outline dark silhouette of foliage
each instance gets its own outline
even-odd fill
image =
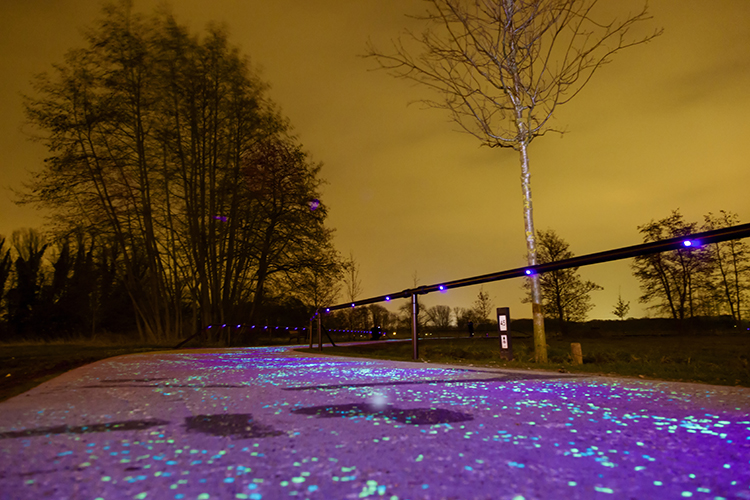
[[[288,125],[264,95],[265,87],[222,29],[211,27],[199,38],[166,13],[148,17],[133,12],[131,0],[105,5],[102,18],[85,32],[85,47],[68,51],[64,63],[35,81],[36,95],[25,98],[29,121],[44,133],[41,138],[51,155],[34,177],[22,201],[40,204],[56,214],[54,233],[62,239],[80,230],[104,243],[98,260],[94,244],[58,261],[59,277],[53,278],[49,296],[88,310],[92,330],[97,319],[104,318],[109,296],[126,291],[142,340],[162,340],[180,337],[210,324],[260,319],[266,294],[295,293],[296,287],[313,268],[319,275],[335,275],[338,266],[329,229],[325,228],[326,206],[319,201],[319,169],[287,133]],[[69,273],[81,293],[61,289],[62,275]],[[99,287],[101,293],[85,307],[85,292]],[[115,273],[99,273],[99,282],[94,278],[97,265]]]
[[[566,323],[573,321],[584,321],[592,307],[590,293],[603,288],[591,281],[584,281],[578,273],[578,267],[566,269],[553,271],[540,274],[540,282],[542,287],[544,311],[546,316],[557,321],[563,333],[566,333]],[[558,235],[555,231],[550,229],[546,231],[539,231],[537,235],[539,263],[543,264],[572,258],[575,254],[569,249],[569,244]],[[528,291],[530,287],[527,279],[525,286]],[[531,298],[529,294],[525,300],[529,302]]]

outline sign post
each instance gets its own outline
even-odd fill
[[[418,297],[416,293],[411,294],[412,304],[412,317],[411,315],[412,323],[412,344],[413,350],[412,355],[414,361],[418,360],[418,320],[419,308]]]
[[[510,362],[513,358],[510,330],[510,315],[509,308],[505,307],[503,308],[497,308],[497,320],[499,333],[500,349],[500,356]]]

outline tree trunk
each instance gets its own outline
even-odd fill
[[[529,266],[537,265],[535,235],[530,184],[530,176],[528,152],[528,143],[524,140],[519,148],[522,174],[521,178],[524,201],[523,210],[528,262]],[[530,275],[535,357],[535,363],[547,363],[546,335],[545,334],[541,287],[538,274]]]

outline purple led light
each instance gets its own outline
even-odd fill
[[[354,302],[353,304],[352,302],[351,307],[354,308],[355,306]]]
[[[530,269],[526,269],[525,272],[526,275],[530,275],[534,274],[534,271]]]
[[[390,301],[391,300],[389,296],[386,296],[385,299],[386,301]]]
[[[311,211],[315,211],[320,205],[320,200],[316,199],[314,199],[308,202]]]
[[[440,285],[439,288],[440,291],[445,291],[446,289],[444,285]]]

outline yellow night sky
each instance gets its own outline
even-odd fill
[[[303,146],[324,166],[324,201],[330,208],[329,226],[336,228],[336,246],[345,256],[351,251],[360,264],[364,298],[409,288],[415,271],[423,285],[523,266],[525,261],[519,164],[514,151],[481,148],[474,137],[457,132],[446,113],[407,103],[431,96],[425,89],[374,70],[376,62],[360,58],[369,39],[382,48],[404,28],[419,29],[420,24],[404,14],[417,14],[426,7],[421,0],[174,0],[172,9],[179,21],[201,30],[209,20],[227,24],[232,40],[261,70],[262,79],[271,84],[269,95],[289,117]],[[750,3],[746,0],[656,0],[649,6],[654,18],[644,31],[664,27],[664,34],[652,42],[618,54],[571,103],[557,110],[555,125],[568,131],[564,136],[548,135],[535,141],[530,149],[535,220],[538,229],[554,228],[579,255],[642,242],[636,227],[679,208],[687,220],[701,222],[704,214],[724,210],[737,212],[743,222],[750,222],[750,124]],[[24,126],[20,93],[29,92],[32,75],[49,69],[70,48],[83,45],[80,30],[99,16],[99,3],[92,0],[2,0],[0,12],[0,186],[16,189],[47,155],[42,145],[27,140],[34,132]],[[620,288],[635,317],[646,314],[628,260],[582,268],[580,274],[605,288],[595,294],[591,318],[609,318]],[[5,188],[0,195],[0,235],[25,226],[40,227],[43,219],[33,208],[14,206],[12,193]],[[485,286],[497,306],[510,306],[512,317],[531,317],[530,305],[520,303],[523,293],[519,280]],[[424,297],[425,305],[469,306],[479,289],[474,287]],[[155,0],[135,0],[136,10],[149,13],[160,3]],[[634,12],[640,8],[640,1],[628,0]]]

